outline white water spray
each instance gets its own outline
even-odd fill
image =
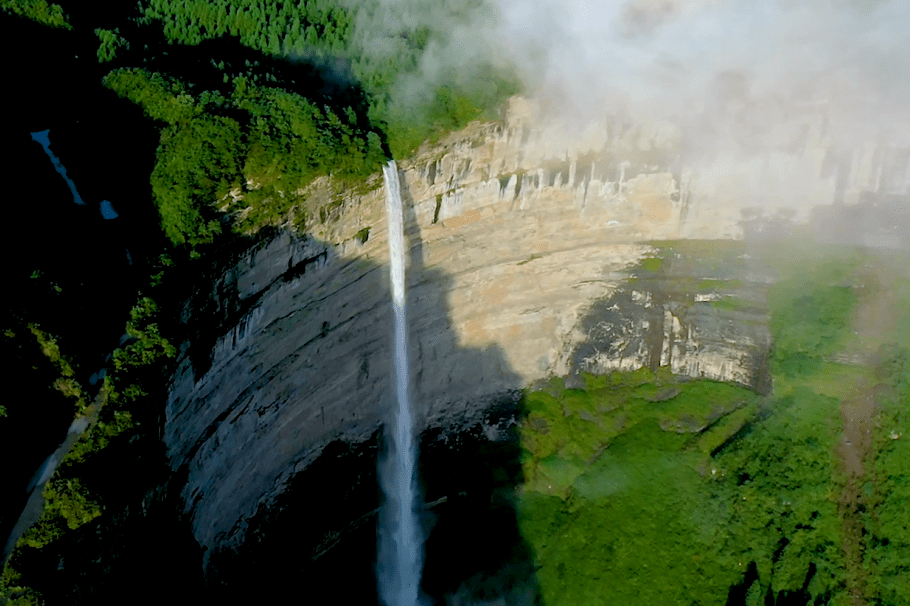
[[[416,606],[422,563],[422,540],[416,512],[417,496],[415,472],[416,447],[409,395],[409,370],[405,291],[405,255],[402,207],[396,163],[392,160],[383,169],[386,191],[386,204],[391,260],[391,279],[394,315],[394,366],[397,401],[397,408],[393,417],[388,456],[380,467],[379,476],[386,499],[385,508],[380,518],[378,575],[380,599],[387,606]]]

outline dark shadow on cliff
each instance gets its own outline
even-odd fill
[[[491,603],[507,605],[531,605],[541,601],[535,573],[534,554],[521,533],[516,505],[516,488],[524,482],[518,424],[526,415],[520,390],[524,387],[497,346],[480,350],[461,349],[461,371],[481,385],[487,379],[505,384],[507,388],[484,397],[483,414],[456,431],[442,427],[430,427],[421,436],[419,470],[425,501],[434,505],[424,517],[427,532],[425,564],[422,589],[438,603],[465,605]],[[422,236],[414,210],[415,202],[406,187],[402,190],[405,229],[410,246],[410,276],[422,276],[421,282],[438,293],[448,293],[451,279],[438,271],[425,269]],[[420,313],[421,306],[434,304],[434,296],[423,297],[418,285],[408,303]],[[416,394],[422,395],[421,382],[434,380],[432,376],[418,371]],[[442,339],[457,348],[454,334],[450,329],[441,331]],[[439,299],[442,315],[448,329],[450,314],[444,301]]]
[[[227,37],[193,46],[167,44],[158,24],[140,25],[130,19],[138,15],[136,4],[63,2],[74,30],[55,29],[0,11],[0,45],[9,61],[4,75],[6,120],[0,130],[7,148],[7,176],[2,194],[12,235],[4,239],[3,254],[9,266],[4,284],[3,329],[15,333],[17,340],[3,350],[18,361],[5,365],[3,378],[30,396],[7,404],[9,416],[0,420],[0,455],[16,464],[4,476],[8,496],[0,507],[0,542],[4,543],[25,503],[28,479],[61,441],[72,418],[72,406],[58,403],[58,394],[44,394],[53,382],[45,370],[26,363],[34,352],[21,353],[30,323],[56,337],[61,351],[73,364],[76,379],[94,396],[99,385],[96,373],[110,363],[110,353],[123,343],[124,328],[140,291],[148,296],[150,262],[168,248],[152,198],[149,176],[154,166],[161,126],[144,116],[142,109],[103,87],[100,80],[115,67],[140,67],[168,72],[201,89],[229,91],[223,73],[255,75],[324,104],[355,107],[365,117],[365,100],[359,88],[335,81],[325,66],[303,61],[293,62],[256,52]],[[112,62],[99,64],[97,27],[117,28],[132,44]],[[85,204],[79,205],[39,144],[28,133],[49,130],[50,149],[61,162]],[[190,263],[183,278],[196,285],[204,263]],[[218,244],[228,250],[250,246],[247,239],[228,237]],[[105,221],[98,206],[102,200],[110,201],[119,217]],[[205,355],[199,355],[199,365],[204,367]],[[172,299],[185,298],[183,290]]]
[[[69,4],[76,31],[52,30],[24,19],[0,13],[0,41],[11,58],[7,110],[17,120],[3,127],[14,161],[4,195],[18,237],[6,239],[4,252],[16,270],[8,279],[6,316],[16,317],[18,334],[32,319],[59,338],[63,353],[78,360],[77,377],[84,386],[118,344],[139,290],[146,293],[150,259],[166,248],[148,181],[154,162],[160,127],[144,117],[141,109],[97,84],[113,67],[128,66],[168,71],[206,88],[222,88],[222,72],[211,67],[213,57],[237,66],[252,59],[281,86],[336,105],[362,108],[364,101],[357,87],[337,87],[318,65],[282,61],[240,48],[235,39],[212,40],[196,47],[167,45],[156,28],[137,28],[123,22],[133,9]],[[236,603],[270,597],[284,603],[289,585],[307,596],[337,599],[340,588],[360,588],[364,603],[375,603],[376,511],[382,501],[376,483],[376,460],[383,448],[381,431],[361,443],[334,442],[294,480],[272,508],[252,520],[245,546],[236,554],[212,554],[207,590],[203,586],[203,559],[190,528],[181,493],[188,469],[169,470],[161,438],[164,408],[151,406],[136,413],[142,428],[117,437],[105,455],[81,476],[105,506],[104,515],[16,563],[25,580],[44,592],[48,604]],[[433,299],[422,299],[412,291],[411,310],[435,309],[439,346],[456,352],[460,373],[480,381],[494,368],[501,389],[463,404],[483,412],[462,419],[462,425],[431,426],[422,435],[420,460],[428,535],[424,590],[439,602],[458,594],[461,603],[509,595],[507,603],[526,603],[537,594],[530,551],[521,538],[510,489],[521,483],[520,454],[514,423],[522,414],[518,383],[498,349],[463,350],[448,327],[446,307]],[[187,263],[168,279],[184,285],[155,301],[179,317],[178,305],[190,297],[193,322],[162,318],[162,331],[173,329],[187,340],[197,377],[209,370],[213,345],[261,301],[256,297],[241,301],[233,287],[209,293],[205,289],[246,250],[263,245],[278,233],[266,230],[255,239],[224,235],[209,258]],[[61,440],[73,411],[59,397],[41,398],[53,375],[49,370],[19,376],[30,356],[7,368],[7,383],[41,387],[27,418],[11,416],[3,427],[3,453],[23,469],[4,477],[12,495],[5,502],[0,531],[12,526],[20,487]],[[126,53],[112,64],[97,63],[95,27],[119,27],[138,54]],[[51,145],[86,204],[76,207],[67,186],[28,132],[49,129]],[[338,261],[327,253],[289,260],[275,287]],[[439,272],[424,269],[417,244],[410,269],[427,291],[446,292],[448,279]],[[151,401],[163,402],[167,382],[161,373],[145,378]],[[35,268],[44,271],[42,286],[60,285],[60,293],[31,292]],[[120,217],[105,222],[97,204],[110,200]],[[418,373],[416,394],[435,377]],[[43,438],[22,440],[31,428]],[[22,40],[32,42],[23,54]]]
[[[54,543],[15,562],[27,582],[44,593],[48,604],[160,603],[177,594],[187,603],[237,604],[266,601],[285,602],[290,591],[318,603],[337,601],[378,604],[375,576],[378,511],[383,501],[377,482],[377,461],[385,446],[381,425],[373,425],[363,440],[330,442],[312,463],[292,477],[279,497],[263,505],[249,521],[241,548],[203,554],[191,531],[194,503],[185,504],[188,467],[170,471],[161,438],[165,412],[153,407],[141,413],[142,435],[134,445],[131,434],[119,438],[108,448],[105,465],[96,465],[82,476],[92,489],[103,492],[106,514]],[[520,382],[496,346],[478,350],[460,347],[452,327],[444,293],[451,291],[450,280],[443,272],[423,267],[419,231],[412,215],[406,217],[411,245],[409,276],[410,343],[413,360],[414,401],[422,427],[419,472],[424,504],[421,513],[427,536],[423,589],[432,604],[504,603],[533,605],[539,598],[533,556],[520,531],[513,490],[523,482],[516,423],[523,417]],[[198,378],[210,370],[212,350],[218,339],[247,324],[249,312],[270,304],[268,297],[346,265],[325,245],[304,237],[310,256],[281,259],[270,283],[259,285],[256,295],[241,299],[237,264],[246,251],[256,250],[287,234],[274,230],[253,239],[228,236],[218,242],[218,254],[184,266],[186,288],[165,305],[176,305],[182,296],[191,296],[182,323]],[[372,322],[381,338],[391,340],[391,297],[387,289],[378,294],[382,310]],[[345,341],[346,326],[322,323],[312,331],[322,347]],[[239,404],[235,402],[200,435],[189,457],[225,423]],[[392,382],[391,357],[387,369],[363,369],[356,381]],[[435,351],[453,363],[444,376],[431,364]],[[154,400],[164,402],[167,383],[158,377]],[[306,452],[312,444],[274,445]],[[372,264],[363,271],[388,273],[387,266]],[[282,406],[307,406],[307,401],[288,401]],[[376,401],[375,407],[388,408],[392,401]]]
[[[405,218],[411,247],[408,286],[413,389],[419,424],[427,423],[420,436],[419,473],[423,504],[420,514],[427,538],[422,590],[431,604],[533,604],[539,601],[533,554],[520,532],[514,489],[523,482],[516,422],[523,416],[520,382],[496,346],[481,350],[461,348],[451,327],[444,294],[450,289],[450,280],[443,272],[423,266],[419,229],[410,210]],[[206,602],[235,604],[266,601],[283,601],[294,587],[302,599],[316,603],[379,604],[376,584],[377,528],[383,499],[377,480],[377,463],[385,448],[383,429],[379,426],[363,441],[352,443],[339,439],[327,445],[315,461],[292,477],[283,493],[267,507],[262,507],[251,520],[242,549],[209,553]],[[445,351],[459,366],[458,373],[479,384],[490,379],[500,388],[468,396],[463,384],[453,385],[449,402],[427,401],[441,377],[420,366],[429,332],[436,351]],[[376,318],[377,324],[388,327],[388,338],[391,342],[391,295],[387,312]],[[317,265],[329,272],[340,260],[328,253]],[[427,410],[461,410],[442,419],[427,417]],[[387,370],[368,380],[393,382],[391,358]],[[411,209],[414,202],[403,195],[405,207]],[[394,402],[375,402],[387,410]],[[417,318],[431,319],[418,325]]]

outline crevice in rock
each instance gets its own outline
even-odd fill
[[[439,215],[441,208],[443,196],[442,194],[436,194],[436,201],[432,224],[437,224],[439,219]]]

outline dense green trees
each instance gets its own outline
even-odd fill
[[[263,184],[279,178],[287,178],[290,183],[300,186],[321,175],[345,177],[350,176],[364,176],[377,168],[382,155],[377,134],[358,128],[355,111],[349,107],[338,113],[325,104],[321,107],[302,97],[279,89],[249,86],[245,82],[237,81],[233,100],[236,106],[250,114],[249,142],[255,148],[246,159],[247,174]]]
[[[158,306],[151,297],[140,295],[130,314],[126,329],[130,339],[112,353],[113,364],[93,402],[89,404],[84,390],[72,377],[73,373],[69,360],[62,355],[55,339],[35,326],[29,327],[43,363],[54,366],[59,377],[53,384],[54,391],[74,403],[78,415],[89,416],[92,422],[64,457],[42,492],[47,503],[39,521],[24,533],[17,545],[16,557],[22,557],[24,550],[37,550],[102,515],[106,500],[118,495],[123,487],[123,479],[113,483],[107,475],[110,463],[108,447],[114,442],[129,443],[143,434],[136,417],[150,414],[147,397],[153,392],[159,395],[164,365],[177,354],[175,348],[160,332]],[[8,595],[19,595],[9,604],[36,605],[43,603],[39,593],[20,584],[20,575],[13,565],[6,567],[0,580],[0,604],[5,604]],[[160,270],[171,264],[168,258],[160,258],[158,264]],[[7,331],[6,339],[13,339],[12,331]],[[159,272],[155,282],[162,278]]]
[[[141,106],[147,116],[153,119],[173,124],[187,121],[198,114],[195,100],[186,93],[186,86],[182,83],[159,73],[154,73],[138,68],[122,68],[111,71],[103,80],[104,85],[123,97]]]
[[[674,383],[672,376],[641,373],[588,378],[588,392],[566,390],[554,398],[540,393],[529,394],[530,415],[522,430],[526,482],[520,497],[520,526],[538,557],[538,579],[546,604],[723,604],[752,569],[757,578],[749,578],[750,604],[765,604],[765,598],[806,591],[817,603],[846,604],[839,517],[833,496],[835,492],[832,421],[838,417],[839,401],[807,391],[773,404],[759,416],[750,404],[751,427],[713,457],[711,433],[667,431],[675,418],[693,420],[723,409],[734,410],[744,402],[758,402],[756,397],[743,390],[712,382]],[[680,393],[671,400],[655,402],[653,397],[671,387]]]
[[[201,0],[176,3],[169,0],[152,0],[145,10],[145,18],[161,23],[167,39],[184,44],[197,44],[206,39],[225,35],[238,36],[242,44],[267,54],[307,60],[327,60],[342,68],[333,77],[350,79],[370,96],[369,120],[384,132],[394,156],[405,156],[426,140],[458,128],[490,111],[519,89],[517,81],[508,71],[495,68],[490,63],[471,61],[430,76],[421,72],[421,58],[431,41],[446,43],[450,21],[480,9],[482,3],[464,3],[428,2],[423,9],[430,15],[438,13],[440,18],[412,26],[392,25],[396,17],[382,13],[386,7],[373,1],[347,6],[332,0],[306,0],[296,4],[254,0],[208,2]],[[357,31],[370,26],[381,28],[376,31]]]
[[[97,53],[98,58],[101,63],[112,61],[117,55],[119,49],[124,48],[129,49],[129,42],[119,35],[119,30],[108,30],[99,28],[94,31],[99,38],[100,44]]]
[[[251,182],[242,224],[245,230],[280,221],[295,201],[292,193],[319,175],[329,175],[337,179],[359,178],[377,170],[386,150],[396,157],[405,156],[426,140],[432,140],[479,117],[493,117],[496,107],[518,87],[508,72],[477,59],[424,73],[422,62],[428,48],[449,44],[451,22],[463,26],[468,15],[484,9],[484,2],[428,2],[424,17],[396,16],[380,1],[350,4],[332,0],[302,0],[294,4],[266,0],[150,0],[139,5],[139,12],[122,35],[119,27],[96,28],[98,61],[119,66],[104,78],[106,86],[143,107],[148,116],[174,126],[163,135],[161,166],[155,171],[156,196],[168,236],[176,243],[210,241],[217,229],[208,206],[217,203],[222,184]],[[234,93],[222,88],[219,103],[211,102],[217,91],[193,91],[195,83],[136,67],[147,58],[126,39],[158,27],[170,44],[195,45],[209,39],[232,35],[252,51],[314,65],[332,87],[358,91],[364,98],[353,105],[336,102],[318,90],[313,94],[263,88],[275,74],[259,73],[258,62],[249,60],[240,72],[215,56],[211,59],[223,72],[222,84],[234,85]],[[63,27],[62,10],[41,0],[3,0],[2,8]],[[215,151],[192,146],[191,134],[214,132]],[[219,159],[207,175],[205,167],[189,168],[192,162]],[[248,121],[223,111],[225,107],[246,110]],[[229,148],[236,155],[232,164],[221,153]],[[174,178],[173,187],[165,187],[166,180]],[[238,133],[229,137],[226,127]]]
[[[176,354],[175,347],[168,342],[161,334],[156,318],[159,310],[157,304],[149,297],[141,297],[137,303],[130,312],[130,320],[127,324],[126,328],[128,336],[133,340],[115,351],[113,355],[114,366],[115,370],[123,370],[132,367],[142,367],[154,364],[162,357],[173,358]]]
[[[0,0],[0,11],[23,16],[27,18],[52,27],[58,27],[67,29],[71,29],[66,16],[60,6],[56,4],[50,4],[45,0]]]
[[[314,63],[325,82],[310,93],[293,92],[278,86],[274,74],[261,72],[258,61],[247,61],[240,71],[214,56],[211,63],[223,72],[221,91],[193,91],[194,82],[181,82],[163,74],[131,67],[116,68],[104,79],[106,86],[143,107],[148,116],[171,125],[164,131],[152,182],[165,231],[174,244],[195,246],[210,241],[219,229],[212,207],[232,211],[238,228],[245,231],[281,222],[297,202],[296,192],[322,174],[347,184],[378,170],[387,150],[395,157],[405,156],[421,144],[481,117],[492,117],[498,104],[517,91],[517,83],[508,72],[476,60],[460,67],[437,68],[431,77],[422,72],[422,56],[431,45],[448,43],[447,19],[398,25],[382,3],[370,2],[350,6],[330,0],[308,0],[290,4],[259,0],[175,2],[171,0],[153,0],[141,7],[143,27],[160,27],[169,42],[192,45],[224,35],[239,37],[240,43],[263,54]],[[128,44],[116,31],[100,30],[99,59],[112,60]],[[428,10],[459,20],[483,4],[430,2]],[[318,90],[320,86],[360,92],[363,101],[339,101]],[[243,202],[224,204],[223,197],[232,188],[240,188]],[[195,144],[194,138],[209,136],[210,145]],[[375,25],[377,32],[364,30]]]
[[[162,132],[156,165],[151,177],[153,195],[161,215],[164,231],[174,244],[196,246],[211,241],[221,229],[214,207],[239,212],[241,219],[238,225],[245,229],[255,229],[265,224],[279,222],[297,199],[295,191],[324,174],[342,182],[365,177],[377,169],[385,158],[378,133],[360,127],[357,114],[350,106],[340,113],[327,105],[319,106],[296,93],[255,84],[245,77],[236,77],[230,99],[210,90],[193,97],[185,86],[163,75],[140,69],[117,69],[104,79],[106,86],[141,106],[149,117],[168,123]],[[231,190],[245,188],[242,203],[223,202]],[[221,115],[227,109],[243,121]]]
[[[837,285],[819,284],[814,280],[807,280],[798,285],[788,285],[773,289],[771,294],[772,302],[778,306],[779,311],[774,315],[772,328],[779,337],[775,342],[776,360],[782,371],[791,374],[812,372],[818,369],[825,357],[835,353],[842,342],[850,321],[850,314],[856,302],[856,296],[849,287]]]
[[[212,209],[213,202],[227,195],[230,189],[240,184],[240,162],[242,147],[240,127],[236,121],[218,116],[205,116],[167,127],[162,133],[156,165],[151,176],[152,192],[160,213],[164,230],[169,239],[176,244],[188,243],[192,246],[209,242],[222,228]]]
[[[214,2],[206,0],[190,0],[186,2],[175,2],[171,0],[151,0],[145,9],[145,15],[149,18],[161,22],[164,32],[171,40],[185,44],[197,44],[204,39],[226,35],[237,36],[245,46],[272,53],[338,53],[346,48],[352,21],[351,15],[336,2],[321,0],[311,0],[294,3],[264,2],[260,0],[218,0]]]
[[[879,415],[876,424],[880,427],[869,483],[863,489],[870,498],[867,525],[870,537],[870,546],[867,561],[874,571],[872,591],[881,597],[881,604],[910,604],[910,586],[906,581],[910,563],[910,525],[907,521],[907,513],[910,509],[910,348],[891,345],[880,349],[881,362],[877,370]],[[909,300],[905,300],[904,309],[910,311]],[[910,314],[906,314],[905,322],[910,322]]]
[[[278,223],[294,203],[299,202],[296,192],[318,176],[328,175],[341,184],[348,184],[354,180],[362,179],[378,169],[385,157],[378,134],[359,127],[357,114],[349,107],[340,113],[325,105],[320,107],[301,96],[278,89],[250,86],[243,78],[235,82],[234,104],[250,115],[246,138],[248,146],[242,172],[253,188],[244,194],[241,227]]]

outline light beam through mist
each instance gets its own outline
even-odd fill
[[[387,456],[380,466],[379,475],[386,502],[379,526],[378,578],[380,598],[386,606],[413,606],[417,604],[422,561],[422,540],[416,513],[417,494],[415,478],[416,446],[409,396],[409,371],[405,292],[405,254],[401,197],[396,163],[393,159],[383,169],[386,192],[386,207],[389,232],[391,279],[394,314],[394,342],[393,346],[397,407],[392,418],[392,428]]]

